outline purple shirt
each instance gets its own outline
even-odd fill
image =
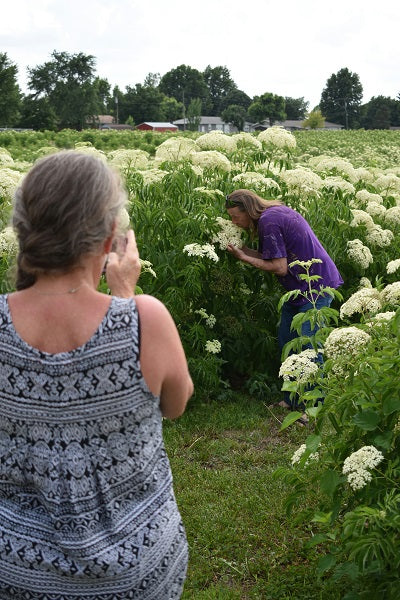
[[[270,207],[265,210],[258,221],[259,251],[263,259],[287,258],[288,265],[295,260],[307,261],[313,258],[321,259],[323,263],[316,263],[312,265],[309,271],[311,275],[318,275],[322,278],[311,283],[313,289],[318,289],[322,286],[336,288],[344,283],[336,266],[304,218],[294,210],[284,205]],[[305,273],[304,268],[296,265],[289,269],[286,275],[278,278],[285,289],[289,291],[297,288],[305,292],[308,288],[308,283],[298,278],[298,274]],[[289,303],[296,305],[301,305],[308,301],[302,295],[295,299]]]

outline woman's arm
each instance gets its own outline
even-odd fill
[[[246,247],[240,248],[230,245],[227,246],[228,251],[241,261],[251,265],[261,270],[271,272],[282,277],[288,273],[287,257],[268,259],[263,259],[261,254],[254,250],[252,250]]]
[[[154,297],[146,295],[137,295],[135,299],[140,319],[140,332],[141,336],[140,359],[141,367],[144,378],[149,388],[154,395],[160,396],[160,405],[163,416],[173,419],[181,415],[184,411],[188,400],[193,392],[193,385],[182,344],[175,324],[167,308]]]

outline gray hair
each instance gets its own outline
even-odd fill
[[[99,251],[103,242],[111,235],[114,223],[121,208],[125,206],[127,197],[119,175],[100,159],[73,151],[61,151],[39,160],[28,173],[15,193],[12,222],[19,242],[18,266],[16,288],[21,289],[31,286],[40,274],[46,272],[60,273],[67,272],[78,266],[82,257],[95,254]]]

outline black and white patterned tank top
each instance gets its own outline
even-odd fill
[[[69,352],[50,354],[31,347],[15,331],[8,307],[7,296],[0,296],[0,598],[28,600],[103,600],[142,599],[167,600],[180,597],[187,568],[187,541],[173,492],[171,472],[162,437],[162,420],[158,398],[151,393],[142,376],[139,360],[139,332],[138,315],[134,300],[113,297],[108,311],[94,335],[84,345]]]

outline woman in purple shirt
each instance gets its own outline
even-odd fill
[[[322,261],[311,264],[310,275],[318,275],[319,279],[312,281],[313,289],[318,290],[321,286],[335,288],[339,287],[343,281],[337,268],[306,220],[297,212],[276,200],[264,200],[251,190],[239,189],[226,196],[226,208],[233,223],[242,228],[258,233],[259,244],[258,251],[245,247],[239,248],[229,244],[227,248],[236,258],[261,270],[274,273],[287,291],[298,290],[303,293],[283,304],[281,318],[278,331],[278,340],[281,351],[285,344],[298,335],[290,329],[293,317],[297,314],[313,308],[313,304],[309,298],[303,295],[308,291],[308,283],[298,276],[306,271],[299,265],[288,266],[295,261],[308,261],[314,258]],[[320,295],[315,302],[317,308],[330,305],[333,298],[329,295]],[[302,327],[302,335],[313,335],[317,329],[312,330],[308,320]],[[292,408],[299,408],[296,400],[291,401],[287,393],[282,404]]]

